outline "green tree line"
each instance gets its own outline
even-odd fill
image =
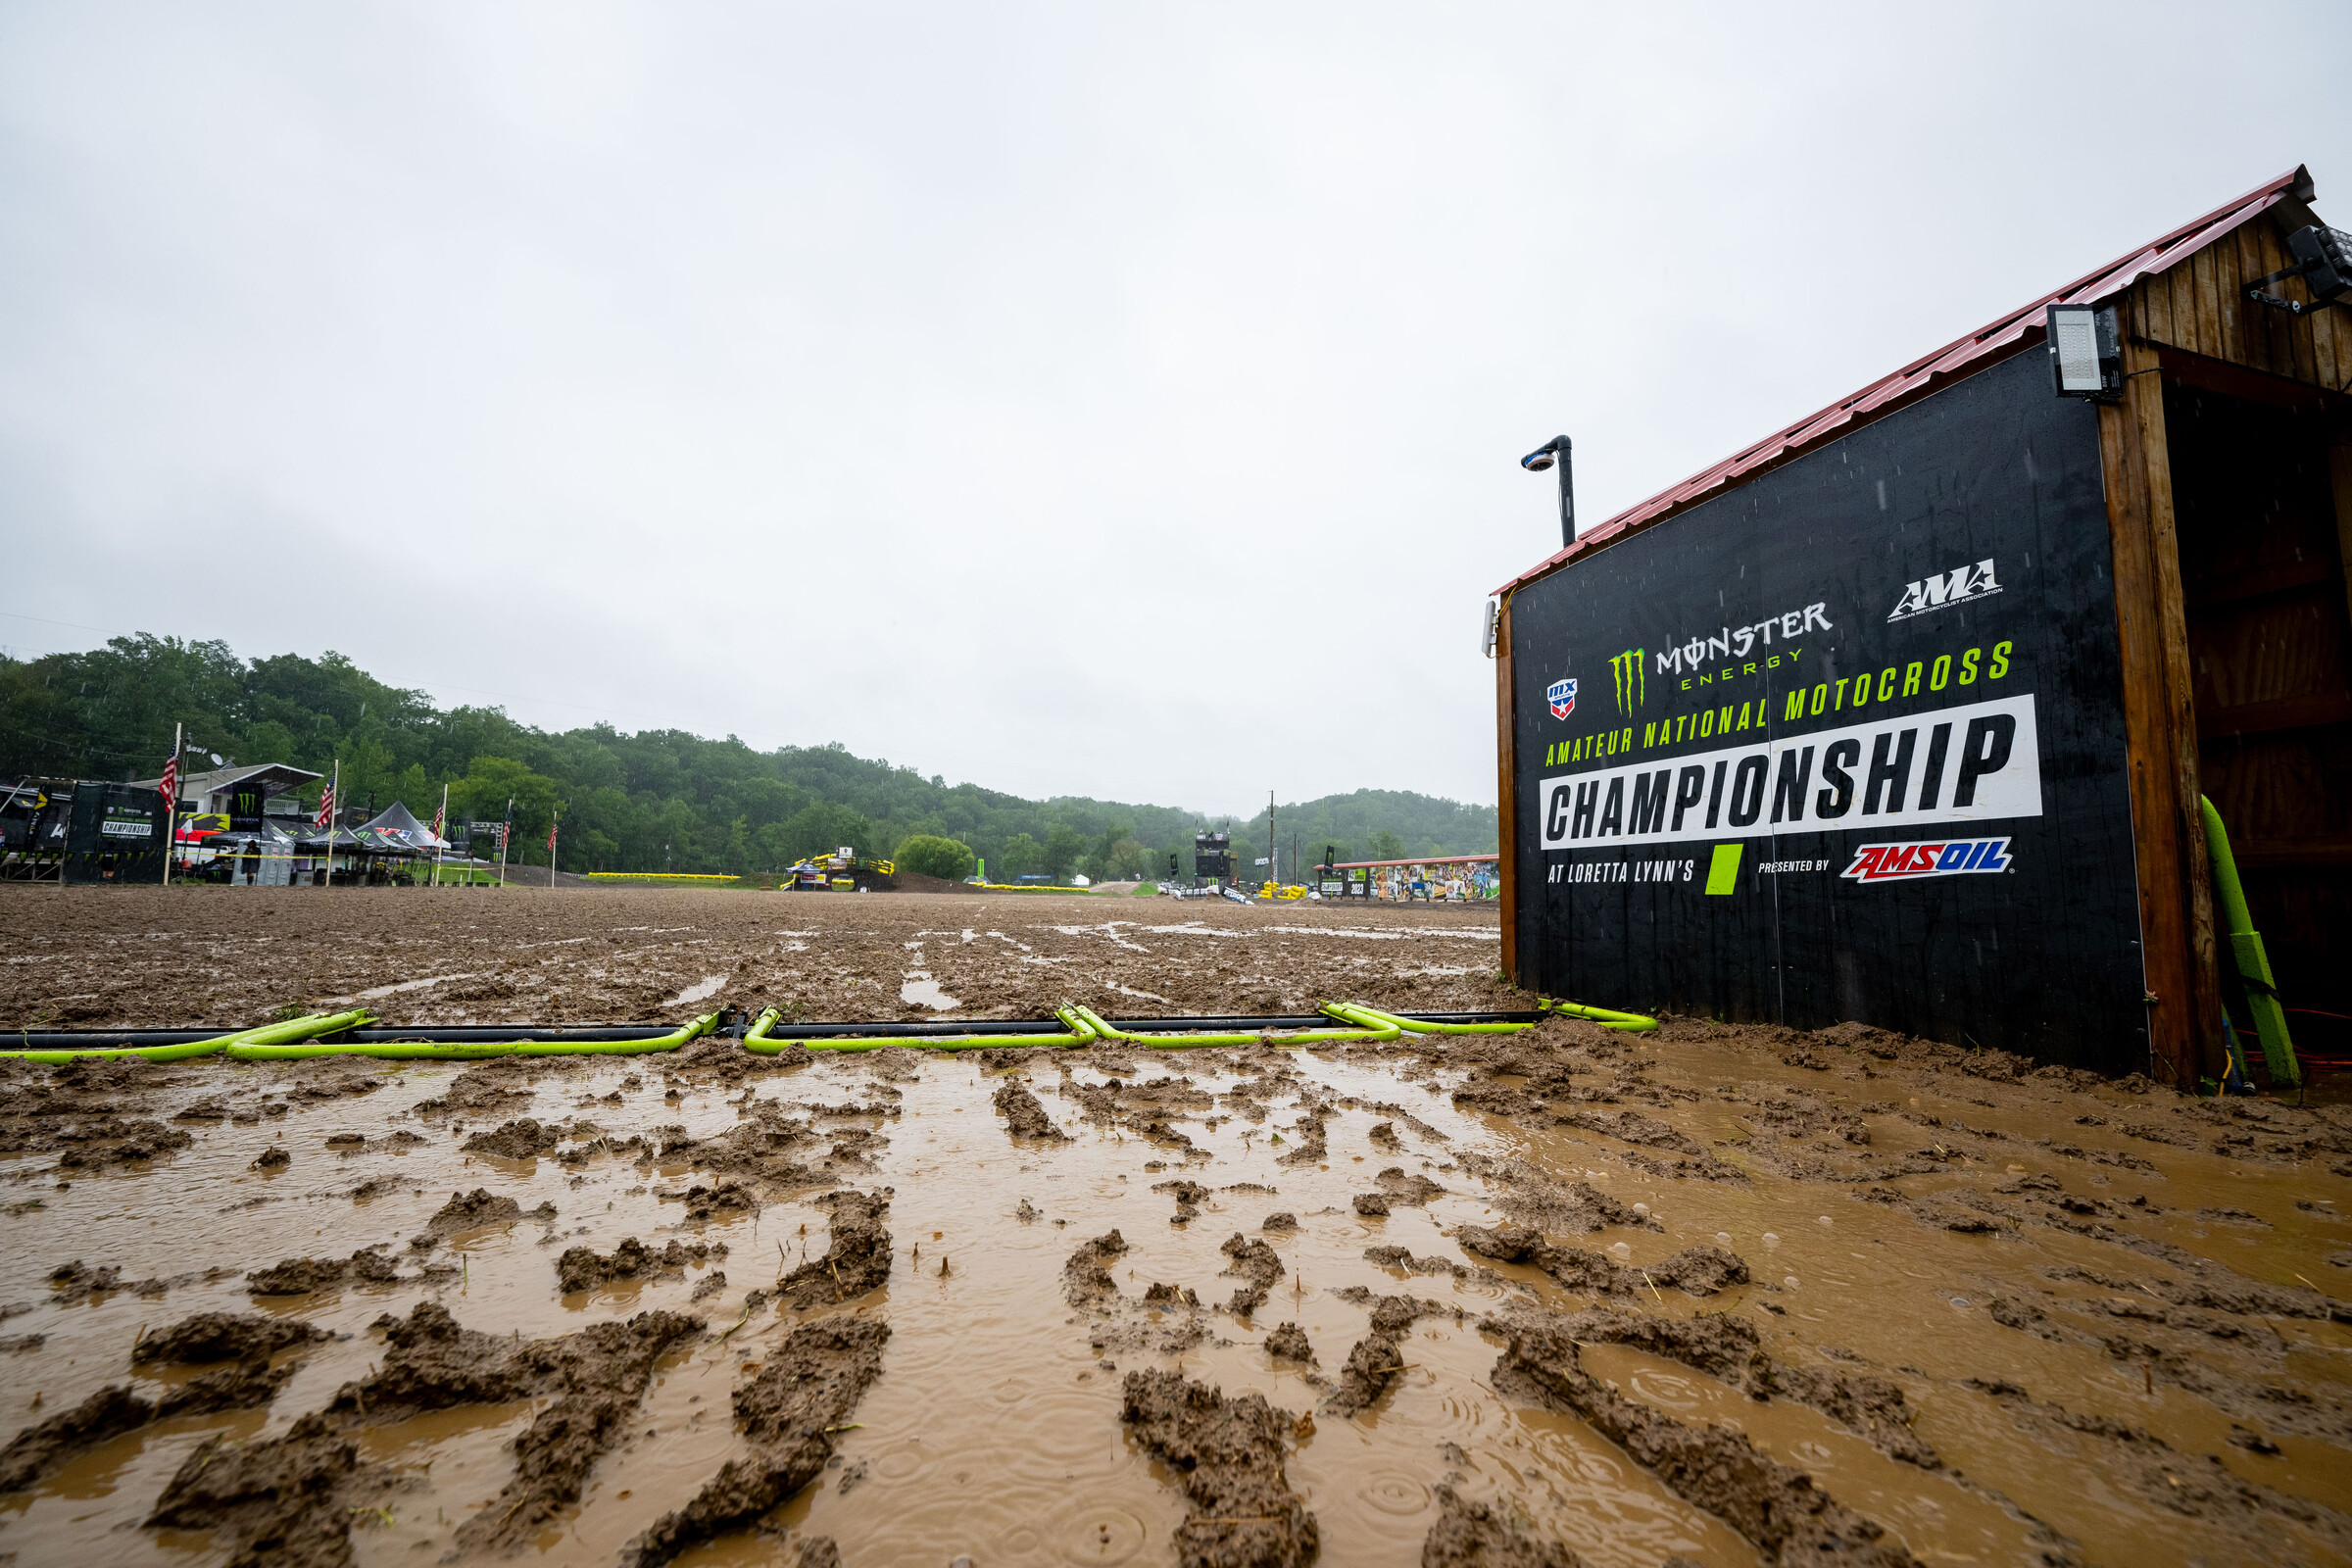
[[[783,869],[804,857],[845,845],[881,857],[917,836],[954,840],[985,858],[990,879],[1085,873],[1099,880],[1164,875],[1172,853],[1189,877],[1196,830],[1229,830],[1244,869],[1267,851],[1266,812],[1249,819],[1074,797],[1031,800],[852,755],[840,743],[759,752],[732,735],[718,741],[674,730],[618,731],[605,723],[554,733],[515,721],[498,708],[435,708],[426,692],[389,687],[336,653],[241,660],[224,644],[144,635],[112,639],[103,649],[21,661],[0,657],[0,776],[128,780],[160,775],[178,722],[190,737],[190,771],[212,767],[211,753],[237,763],[281,762],[323,772],[340,760],[345,805],[380,808],[398,800],[428,821],[447,783],[454,821],[502,819],[514,801],[514,858],[545,865],[548,825],[562,811],[561,869],[750,873]],[[1366,790],[1274,808],[1274,829],[1286,877],[1335,845],[1343,858],[1493,852],[1495,809],[1410,793]]]

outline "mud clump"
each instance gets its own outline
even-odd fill
[[[882,1369],[882,1349],[892,1333],[886,1323],[835,1316],[799,1327],[766,1359],[756,1379],[736,1392],[732,1404],[753,1455],[727,1461],[685,1508],[666,1514],[646,1531],[622,1556],[629,1568],[658,1568],[697,1543],[769,1511],[820,1475],[835,1451],[833,1431],[845,1423]]]
[[[395,1263],[378,1249],[361,1249],[346,1258],[290,1258],[269,1268],[253,1271],[247,1275],[249,1293],[258,1297],[306,1295],[351,1281],[373,1284],[393,1284],[397,1278]]]
[[[1064,1263],[1062,1277],[1065,1298],[1074,1306],[1094,1305],[1118,1297],[1117,1286],[1104,1265],[1111,1259],[1124,1254],[1129,1249],[1119,1232],[1115,1228],[1104,1235],[1083,1243]]]
[[[751,1189],[736,1181],[724,1181],[715,1187],[698,1185],[689,1189],[683,1200],[688,1219],[700,1223],[721,1215],[757,1213],[763,1206]]]
[[[1828,1568],[1916,1568],[1916,1560],[1876,1522],[1846,1507],[1816,1488],[1808,1476],[1764,1456],[1744,1435],[1716,1427],[1685,1423],[1624,1396],[1584,1370],[1565,1318],[1532,1314],[1512,1320],[1488,1320],[1508,1335],[1508,1344],[1494,1369],[1496,1391],[1583,1418],[1686,1499],[1723,1519],[1748,1539],[1771,1563]]]
[[[259,1314],[210,1311],[193,1314],[163,1332],[142,1338],[130,1351],[133,1364],[156,1362],[201,1364],[232,1359],[265,1358],[286,1348],[332,1339],[331,1333],[299,1319],[267,1317]]]
[[[850,1189],[815,1200],[830,1210],[827,1253],[791,1271],[778,1290],[784,1305],[801,1309],[854,1299],[887,1283],[893,1262],[892,1237],[881,1221],[890,1201],[887,1189],[870,1196]]]
[[[1260,1229],[1270,1231],[1296,1231],[1298,1227],[1296,1215],[1288,1211],[1278,1211],[1269,1214],[1261,1224]]]
[[[1299,1117],[1295,1124],[1298,1139],[1298,1147],[1281,1155],[1279,1162],[1288,1165],[1318,1163],[1327,1159],[1327,1138],[1321,1119],[1310,1112]]]
[[[1502,1158],[1468,1151],[1460,1158],[1464,1168],[1501,1188],[1496,1207],[1511,1221],[1549,1233],[1598,1232],[1609,1226],[1663,1231],[1663,1226],[1654,1217],[1618,1200],[1586,1181],[1560,1181],[1524,1157]]]
[[[523,1212],[514,1199],[478,1187],[469,1194],[453,1194],[449,1202],[431,1216],[424,1231],[411,1245],[429,1244],[469,1231],[503,1223],[518,1222]]]
[[[1353,1211],[1361,1217],[1388,1217],[1391,1211],[1389,1199],[1383,1193],[1355,1194],[1351,1200]]]
[[[658,1252],[632,1237],[623,1239],[610,1255],[601,1255],[583,1245],[565,1250],[556,1264],[559,1290],[564,1296],[589,1291],[617,1282],[652,1278],[666,1274],[682,1274],[689,1265],[705,1263],[714,1254],[724,1256],[726,1248],[671,1241]]]
[[[1067,1137],[1049,1116],[1033,1093],[1017,1081],[1007,1079],[1000,1085],[994,1097],[995,1109],[1007,1119],[1009,1136],[1049,1142],[1067,1142]]]
[[[1599,1306],[1562,1319],[1567,1334],[1578,1342],[1622,1345],[1690,1366],[1759,1399],[1786,1398],[1814,1409],[1862,1436],[1890,1456],[1932,1471],[1942,1464],[1933,1447],[1911,1429],[1916,1414],[1899,1386],[1875,1374],[1838,1368],[1791,1366],[1768,1355],[1752,1323],[1727,1313],[1703,1313],[1685,1319]]]
[[[452,1080],[446,1096],[418,1102],[415,1111],[420,1116],[457,1114],[468,1117],[493,1113],[515,1102],[532,1099],[537,1071],[543,1064],[514,1057],[484,1062],[462,1071]]]
[[[1193,1512],[1175,1533],[1176,1560],[1182,1568],[1298,1568],[1316,1559],[1320,1532],[1303,1499],[1290,1489],[1283,1469],[1285,1433],[1294,1423],[1290,1412],[1273,1407],[1257,1393],[1228,1400],[1219,1391],[1163,1370],[1127,1373],[1123,1386],[1122,1420],[1143,1446],[1176,1473]]]
[[[124,1289],[120,1280],[121,1268],[117,1266],[88,1267],[78,1258],[52,1270],[48,1281],[55,1302],[60,1305],[78,1304],[93,1296]]]
[[[1407,1296],[1365,1298],[1371,1309],[1371,1332],[1352,1347],[1338,1383],[1325,1398],[1324,1409],[1337,1415],[1351,1415],[1376,1401],[1392,1383],[1396,1373],[1403,1370],[1402,1342],[1413,1321],[1437,1305]]]
[[[463,1152],[517,1160],[535,1157],[552,1152],[564,1136],[561,1128],[543,1125],[530,1117],[507,1121],[493,1132],[476,1134],[461,1146]]]
[[[231,1544],[230,1568],[263,1568],[282,1564],[337,1568],[353,1560],[349,1539],[350,1499],[368,1483],[381,1484],[381,1474],[360,1466],[357,1445],[334,1429],[323,1412],[313,1412],[278,1438],[243,1445],[211,1438],[185,1461],[165,1490],[145,1523],[150,1527],[208,1531]]]
[[[1313,1364],[1317,1361],[1311,1343],[1301,1328],[1295,1322],[1285,1321],[1263,1342],[1268,1353],[1276,1357]]]
[[[1620,1267],[1604,1255],[1579,1249],[1555,1247],[1528,1227],[1508,1225],[1499,1227],[1463,1226],[1454,1238],[1467,1252],[1500,1261],[1534,1265],[1567,1289],[1602,1295],[1635,1296],[1653,1288],[1672,1286],[1696,1297],[1712,1296],[1732,1285],[1748,1283],[1750,1276],[1743,1258],[1710,1243],[1687,1248],[1652,1265]]]
[[[1248,1317],[1265,1300],[1271,1288],[1281,1281],[1285,1268],[1279,1256],[1267,1243],[1248,1238],[1237,1231],[1219,1250],[1233,1260],[1224,1273],[1244,1279],[1245,1283],[1236,1289],[1226,1305],[1236,1317]]]
[[[517,1551],[562,1509],[577,1501],[589,1471],[624,1430],[646,1393],[661,1357],[703,1333],[703,1319],[664,1311],[648,1311],[621,1322],[599,1322],[576,1334],[527,1345],[514,1355],[514,1374],[539,1396],[559,1396],[514,1441],[515,1472],[496,1499],[459,1529],[456,1540],[461,1550]]]
[[[81,1453],[154,1419],[154,1404],[122,1386],[111,1386],[98,1391],[74,1407],[22,1430],[0,1454],[0,1493],[23,1491]]]
[[[1376,1179],[1381,1195],[1392,1204],[1406,1206],[1424,1206],[1431,1198],[1442,1195],[1446,1190],[1434,1181],[1419,1175],[1408,1175],[1399,1167],[1390,1167],[1381,1171]]]
[[[1460,1264],[1437,1255],[1416,1256],[1407,1248],[1399,1246],[1378,1246],[1364,1250],[1365,1259],[1379,1266],[1396,1268],[1409,1273],[1430,1274],[1449,1274],[1457,1278],[1467,1277],[1471,1271]]]
[[[1152,1191],[1173,1195],[1177,1207],[1170,1223],[1183,1224],[1198,1216],[1200,1210],[1199,1205],[1207,1201],[1211,1196],[1209,1188],[1189,1180],[1172,1180],[1154,1184]]]
[[[1433,1489],[1441,1510],[1424,1541],[1421,1568],[1582,1568],[1581,1558],[1563,1544],[1544,1540],[1523,1529],[1506,1511],[1462,1497],[1449,1486],[1442,1484]]]

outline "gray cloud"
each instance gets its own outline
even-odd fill
[[[1549,488],[1511,460],[1559,428],[1576,435],[1582,512],[1593,521],[2299,160],[2322,183],[2352,178],[2352,126],[2334,72],[2352,37],[2340,8],[2289,8],[2250,30],[2206,8],[1287,8],[871,7],[58,6],[0,15],[0,506],[11,564],[0,612],[225,639],[247,654],[338,648],[383,677],[563,726],[596,713],[775,744],[825,742],[1021,793],[1085,793],[1231,809],[1370,784],[1493,799],[1492,669],[1473,649],[1484,592],[1553,546]],[[87,645],[91,633],[8,618],[0,640],[34,649]]]

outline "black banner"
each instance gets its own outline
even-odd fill
[[[2145,1066],[2144,997],[2113,591],[2095,410],[2052,395],[2046,364],[2028,353],[1522,589],[1514,598],[1520,983],[1583,1002],[1819,1028],[1844,1019],[2116,1073]]]
[[[67,883],[160,883],[167,850],[167,804],[158,790],[125,784],[86,781],[75,784],[69,816],[64,870]]]

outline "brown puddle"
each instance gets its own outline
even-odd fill
[[[527,1535],[526,1556],[612,1564],[735,1462],[812,1468],[816,1479],[760,1521],[685,1546],[678,1563],[790,1563],[793,1539],[830,1537],[846,1563],[1104,1564],[1175,1562],[1188,1494],[1121,1421],[1128,1374],[1158,1370],[1288,1412],[1282,1470],[1328,1563],[1415,1565],[1451,1493],[1598,1567],[1772,1562],[1703,1485],[1643,1463],[1587,1417],[1495,1385],[1509,1328],[1606,1308],[1619,1324],[1730,1313],[1737,1365],[1573,1334],[1580,1372],[1666,1441],[1722,1428],[1761,1474],[1793,1471],[1920,1563],[2352,1561],[2352,1309],[2344,1304],[2352,1181],[2341,1107],[2259,1116],[2049,1075],[1979,1075],[1882,1036],[1805,1037],[1680,1023],[1652,1042],[1553,1022],[1530,1038],[1333,1052],[1033,1054],[1015,1065],[901,1054],[752,1063],[711,1045],[681,1058],[528,1068],[323,1064],[5,1069],[0,1113],[14,1140],[0,1196],[0,1437],[67,1412],[110,1385],[153,1402],[217,1368],[131,1360],[134,1345],[203,1311],[306,1319],[335,1337],[270,1352],[291,1374],[265,1405],[166,1417],[99,1441],[0,1500],[0,1549],[21,1561],[225,1562],[231,1533],[143,1525],[209,1439],[267,1444],[324,1411],[355,1455],[336,1504],[357,1563],[442,1561],[470,1518],[512,1506],[516,1439],[546,1420],[564,1386],[547,1372],[442,1408],[368,1407],[393,1358],[377,1320],[439,1302],[486,1367],[650,1311],[697,1314],[707,1329],[660,1355],[642,1397],[598,1431],[578,1495]],[[849,1396],[840,1431],[750,1442],[734,1402],[801,1324],[840,1315],[887,1324],[879,1378]],[[887,1195],[888,1284],[826,1301],[832,1193]],[[107,1114],[187,1133],[186,1147],[62,1168],[67,1130]],[[635,1273],[562,1296],[556,1260],[575,1247],[608,1260],[632,1237],[647,1250]],[[251,1298],[245,1273],[310,1257],[345,1275],[307,1297]],[[1009,1072],[1069,1141],[1009,1138],[997,1092]],[[1668,1260],[1705,1247],[1731,1253],[1748,1277],[1695,1297]],[[959,997],[989,985],[963,943],[930,936],[926,961]],[[1282,1272],[1246,1319],[1224,1306],[1241,1288],[1249,1242],[1271,1247]],[[1087,1300],[1064,1264],[1115,1229],[1125,1248],[1099,1253],[1115,1299]],[[506,1217],[413,1248],[458,1193]],[[1467,1249],[1462,1226],[1540,1232],[1519,1263]],[[818,1281],[806,1312],[772,1303],[781,1274]],[[548,1151],[514,1159],[459,1146],[526,1116],[498,1146]],[[1312,1365],[1268,1350],[1283,1323],[1302,1329]]]

